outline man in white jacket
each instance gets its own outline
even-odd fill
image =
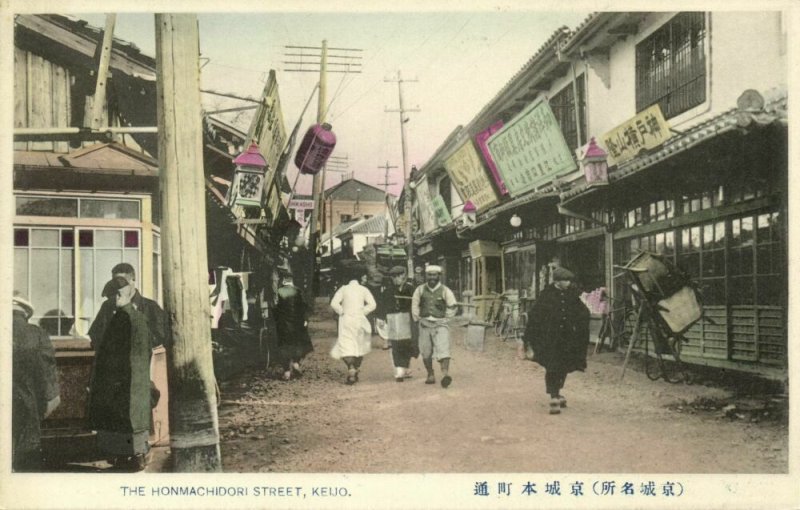
[[[370,291],[359,283],[359,278],[365,272],[360,268],[352,268],[350,276],[350,282],[338,289],[332,298],[331,307],[339,315],[338,332],[337,340],[330,353],[333,358],[343,360],[347,366],[348,372],[346,384],[351,385],[358,382],[358,374],[364,355],[371,351],[371,325],[366,316],[376,309],[376,303]]]

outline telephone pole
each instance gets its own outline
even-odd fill
[[[388,242],[388,187],[398,183],[389,182],[389,170],[399,168],[396,166],[390,166],[388,160],[384,166],[378,166],[377,168],[385,170],[384,182],[379,184],[384,187],[384,197],[385,209],[384,216],[385,220],[384,231],[384,242]]]
[[[411,109],[405,109],[403,98],[402,84],[404,81],[409,82],[415,82],[418,80],[403,80],[399,69],[396,79],[385,79],[384,82],[397,82],[398,86],[399,102],[399,109],[395,110],[385,109],[385,112],[399,112],[401,134],[403,174],[405,191],[404,196],[404,208],[406,220],[406,228],[407,264],[408,275],[412,277],[414,273],[413,260],[413,238],[411,220],[411,199],[410,195],[411,191],[410,180],[408,173],[406,133],[405,124],[409,119],[405,117],[405,112],[420,112],[419,108]]]
[[[327,40],[323,40],[321,47],[295,46],[284,46],[294,52],[284,54],[288,57],[300,57],[300,60],[288,60],[283,63],[297,66],[297,68],[284,70],[288,72],[316,72],[316,70],[304,68],[304,65],[316,64],[316,62],[308,62],[302,59],[306,57],[319,58],[319,83],[317,125],[325,122],[327,111],[326,99],[327,89],[327,73],[361,73],[361,56],[350,53],[341,54],[337,53],[329,54],[329,50],[335,52],[359,52],[364,50],[349,48],[328,48]],[[312,198],[315,204],[315,210],[311,216],[310,250],[313,255],[311,268],[314,283],[313,287],[315,296],[318,285],[318,274],[316,264],[316,257],[319,250],[320,226],[324,204],[323,193],[325,185],[326,170],[324,166],[321,173],[314,174],[312,184]],[[319,53],[306,53],[305,50],[319,51]],[[329,65],[335,68],[328,70]]]
[[[157,82],[158,148],[162,211],[161,236],[163,249],[164,279],[164,302],[171,330],[168,354],[170,443],[176,472],[218,472],[222,470],[221,462],[215,379],[212,361],[208,290],[206,278],[208,267],[206,244],[205,189],[202,155],[203,151],[199,70],[199,43],[197,17],[192,14],[155,14]]]

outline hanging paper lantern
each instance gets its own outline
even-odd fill
[[[316,174],[322,169],[335,146],[336,142],[336,137],[328,123],[312,125],[305,135],[298,149],[295,159],[295,164],[302,174]]]
[[[236,165],[234,177],[229,196],[229,206],[237,205],[247,207],[260,207],[263,191],[267,162],[260,152],[257,143],[252,143],[248,149],[237,156],[232,162]]]

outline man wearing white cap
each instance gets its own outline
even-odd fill
[[[60,403],[54,348],[46,332],[41,328],[28,322],[35,312],[31,303],[16,291],[13,298],[12,411],[12,470],[16,472],[27,472],[40,471],[42,462],[40,422],[50,414]]]
[[[418,286],[412,297],[412,318],[419,323],[419,348],[427,373],[426,384],[435,384],[433,365],[433,356],[439,361],[442,373],[441,386],[446,389],[453,381],[449,373],[450,349],[449,330],[447,319],[455,315],[456,307],[456,300],[452,291],[440,282],[442,268],[436,265],[428,265],[425,271],[426,283]]]

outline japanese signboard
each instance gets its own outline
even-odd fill
[[[601,142],[608,152],[608,166],[618,165],[634,158],[641,150],[654,148],[660,145],[672,136],[669,126],[663,116],[660,108],[657,104],[648,108],[622,124],[602,135]]]
[[[433,231],[436,227],[436,220],[434,214],[428,183],[426,179],[422,179],[418,184],[416,190],[417,196],[418,210],[420,225],[423,233],[427,233]]]
[[[431,202],[433,209],[437,226],[442,227],[447,225],[452,222],[451,216],[449,211],[442,197],[438,195],[433,198]]]
[[[488,139],[487,144],[490,153],[511,195],[516,196],[542,185],[561,175],[574,171],[577,167],[559,126],[546,99],[540,99],[532,103],[500,130]]]
[[[478,153],[470,140],[468,140],[445,161],[444,165],[454,185],[463,199],[471,201],[479,211],[496,204],[498,200],[495,192],[480,160]]]
[[[475,136],[475,140],[496,184],[501,195],[507,195],[509,192],[504,182],[488,149],[486,142],[491,136],[502,128],[504,124],[502,120],[501,120],[494,123],[485,130],[480,132]]]

